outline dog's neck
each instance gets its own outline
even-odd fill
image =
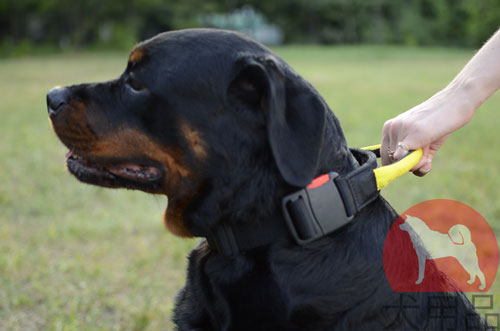
[[[281,238],[285,240],[289,239],[282,207],[282,199],[287,195],[297,190],[297,187],[290,186],[281,181],[274,181],[269,178],[279,178],[279,176],[266,176],[254,174],[254,178],[248,178],[246,182],[253,181],[254,185],[262,188],[262,194],[269,194],[264,197],[259,195],[247,185],[239,186],[238,190],[220,200],[218,206],[230,206],[230,208],[219,208],[211,227],[205,230],[200,234],[208,239],[212,246],[216,247],[218,238],[225,238],[227,231],[234,233],[234,237],[251,246],[253,241],[257,243],[267,241],[272,242],[276,239]],[[323,144],[318,162],[317,175],[333,172],[344,175],[359,167],[359,163],[349,149],[337,119],[331,112],[327,117],[327,122],[325,127]],[[284,235],[274,236],[278,232]],[[225,212],[232,211],[229,215]],[[253,206],[259,206],[258,210]],[[223,239],[223,243],[229,240]]]
[[[330,172],[336,172],[342,175],[346,174],[359,166],[359,165],[355,158],[350,151],[343,133],[342,129],[338,120],[329,109],[326,115],[326,123],[322,148],[320,154],[316,176]]]

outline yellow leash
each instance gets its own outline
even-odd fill
[[[400,160],[390,165],[384,166],[374,169],[374,173],[376,180],[377,185],[377,189],[379,190],[388,185],[392,181],[396,179],[402,175],[410,171],[413,167],[417,165],[421,159],[423,155],[422,149],[418,149],[413,151],[412,151]],[[371,145],[373,146],[362,147],[363,150],[375,151],[380,150],[381,145]]]

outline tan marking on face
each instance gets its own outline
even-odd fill
[[[165,147],[153,141],[147,135],[132,129],[122,129],[109,136],[103,138],[95,144],[92,155],[96,157],[113,158],[146,158],[161,163],[165,169],[164,190],[156,193],[171,195],[177,195],[182,194],[182,181],[188,178],[191,174],[190,170],[182,164],[182,153]],[[183,219],[183,211],[189,200],[189,197],[182,202],[170,203],[163,216],[166,227],[170,231],[175,235],[182,237],[192,237],[185,225]]]
[[[87,111],[87,104],[80,102],[72,102],[67,106],[71,109],[65,109],[54,119],[50,119],[52,127],[55,132],[62,142],[69,146],[78,147],[79,151],[87,152],[91,150],[96,139],[96,135],[88,124]]]
[[[184,165],[182,152],[180,148],[171,148],[163,146],[141,132],[130,128],[124,128],[110,131],[104,135],[95,133],[89,124],[87,116],[87,106],[80,102],[73,102],[70,110],[62,113],[50,122],[55,132],[64,143],[70,146],[77,152],[91,158],[146,159],[158,162],[163,165],[165,172],[162,188],[152,193],[172,195],[183,199],[178,202],[170,204],[164,215],[164,221],[167,227],[173,234],[183,237],[192,237],[183,222],[183,211],[192,197],[192,193],[188,193],[183,183],[190,181],[191,171]]]
[[[129,57],[129,62],[134,63],[136,63],[140,61],[143,57],[145,53],[144,47],[143,49],[142,47],[138,48],[136,47],[132,52]]]
[[[193,237],[186,227],[183,218],[183,213],[184,207],[176,205],[176,207],[172,208],[167,208],[164,213],[163,217],[163,221],[168,230],[173,234],[180,237],[187,238]]]
[[[181,127],[182,132],[191,149],[195,156],[203,160],[207,155],[205,143],[200,137],[200,133],[189,126],[188,124],[184,123]]]
[[[165,168],[166,176],[170,186],[174,186],[178,183],[170,183],[170,181],[177,181],[190,175],[189,169],[182,164],[182,157],[181,153],[172,149],[166,148],[153,141],[146,135],[138,131],[131,129],[122,129],[96,142],[92,151],[92,156],[108,158],[146,158],[161,163]]]

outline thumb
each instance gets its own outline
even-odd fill
[[[394,160],[400,160],[410,153],[410,151],[416,150],[422,148],[423,153],[421,158],[417,165],[410,170],[413,173],[418,176],[423,176],[432,170],[432,161],[433,155],[429,147],[430,146],[421,146],[410,138],[406,137],[402,142],[398,142],[396,150],[394,154]]]
[[[426,159],[424,163],[420,168],[415,171],[413,171],[413,174],[417,176],[422,177],[429,173],[432,169],[432,159],[428,158],[430,159]]]
[[[436,149],[433,149],[429,147],[425,147],[423,150],[423,156],[421,160],[417,166],[412,169],[414,174],[421,177],[425,175],[431,171],[432,169],[432,161],[437,151]]]

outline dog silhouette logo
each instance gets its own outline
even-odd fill
[[[406,219],[404,223],[400,225],[400,229],[409,233],[412,244],[418,259],[418,278],[415,284],[420,284],[423,280],[425,276],[425,263],[427,259],[437,259],[447,257],[454,257],[462,266],[469,275],[470,279],[466,282],[472,285],[477,277],[480,281],[479,290],[484,290],[486,286],[485,281],[485,277],[479,266],[476,247],[471,239],[471,233],[467,226],[460,224],[452,226],[446,234],[430,229],[424,221],[416,217],[406,215]]]
[[[487,291],[491,286],[496,276],[499,262],[499,250],[495,234],[485,219],[474,209],[462,203],[451,200],[438,199],[426,201],[416,205],[406,211],[395,221],[386,238],[383,254],[384,269],[390,285],[396,292],[453,292],[457,291],[472,292]],[[443,285],[440,281],[444,277],[449,280]]]

